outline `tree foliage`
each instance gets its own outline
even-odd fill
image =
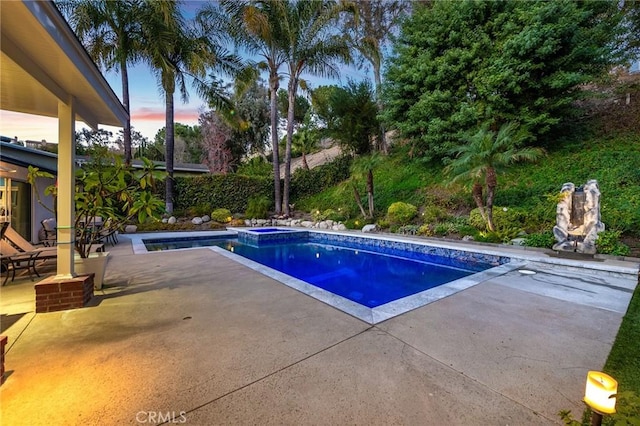
[[[530,130],[533,139],[546,134],[574,111],[573,102],[580,95],[579,86],[596,78],[609,69],[615,59],[613,38],[617,29],[617,10],[615,2],[576,2],[442,1],[438,0],[429,5],[416,5],[413,15],[405,21],[386,75],[387,80],[385,122],[396,126],[402,136],[411,139],[420,153],[433,157],[440,157],[457,144],[462,134],[480,124],[488,122],[495,130],[508,121],[517,121]]]
[[[377,115],[378,111],[371,85],[367,80],[358,83],[351,81],[344,87],[333,90],[329,101],[329,107],[326,112],[327,129],[330,136],[336,140],[346,150],[358,154],[368,154],[372,149],[372,138],[377,134],[379,126]]]
[[[459,180],[467,180],[473,183],[472,195],[482,217],[486,221],[489,231],[495,231],[493,216],[493,203],[497,186],[497,174],[503,169],[514,163],[521,161],[535,161],[543,155],[543,151],[539,148],[529,147],[520,149],[519,145],[527,138],[526,130],[520,128],[513,122],[503,124],[497,132],[488,129],[486,125],[471,135],[465,138],[467,143],[459,146],[452,151],[455,157],[444,170],[451,176],[452,183]],[[483,198],[483,181],[486,188],[486,202]]]

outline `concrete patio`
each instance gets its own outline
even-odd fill
[[[557,412],[565,408],[579,414],[583,408],[581,401],[587,370],[602,369],[637,281],[637,263],[614,262],[634,273],[611,273],[532,262],[525,266],[538,274],[526,277],[515,270],[374,326],[331,307],[206,248],[134,255],[126,236],[111,251],[104,290],[97,292],[89,308],[35,315],[33,283],[25,277],[1,288],[2,334],[10,337],[6,357],[7,381],[0,387],[1,425],[94,425],[180,423],[198,425],[229,424],[345,424],[522,425],[561,424]]]

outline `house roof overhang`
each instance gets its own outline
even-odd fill
[[[127,116],[127,112],[55,5],[49,1],[1,1],[0,6],[0,35],[1,41],[0,76],[0,109],[50,117],[58,117],[58,101],[67,102],[73,97],[77,119],[94,128],[99,124],[124,127]]]

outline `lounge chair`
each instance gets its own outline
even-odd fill
[[[5,231],[3,243],[3,247],[2,253],[8,252],[7,256],[16,257],[20,254],[27,256],[33,257],[33,262],[31,267],[33,271],[38,277],[40,276],[36,268],[36,261],[44,261],[52,259],[57,259],[57,247],[36,247],[24,238],[10,226],[8,226]],[[12,247],[13,251],[10,251]],[[41,265],[44,262],[40,262]]]
[[[6,230],[4,235],[4,239],[6,240],[18,251],[26,252],[39,251],[41,252],[39,257],[42,258],[47,257],[52,258],[57,256],[57,247],[38,247],[33,245],[25,239],[16,231],[9,225]]]
[[[10,272],[12,276],[12,282],[15,278],[16,271],[21,270],[28,270],[30,278],[32,281],[34,272],[38,277],[40,276],[36,268],[36,262],[43,251],[38,250],[27,252],[17,250],[4,239],[0,239],[0,245],[1,267],[2,272],[7,274],[2,284],[3,286],[7,283]]]

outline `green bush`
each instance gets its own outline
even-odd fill
[[[395,202],[388,207],[387,214],[387,219],[390,223],[400,225],[406,225],[410,223],[412,219],[416,218],[417,212],[417,207],[411,204],[406,203],[402,202]]]
[[[347,229],[354,230],[358,230],[362,228],[364,226],[362,221],[359,219],[349,219],[343,222],[343,223]]]
[[[291,179],[290,200],[296,200],[308,196],[316,194],[349,178],[352,159],[350,156],[341,156],[328,163],[322,165],[309,170],[301,168],[296,170],[293,174]]]
[[[417,234],[423,236],[433,236],[434,234],[434,232],[429,224],[424,224],[418,228]]]
[[[444,208],[438,206],[433,204],[425,206],[421,214],[421,220],[425,223],[433,223],[445,220],[449,218],[449,216]]]
[[[515,208],[510,208],[494,206],[492,210],[493,212],[493,219],[496,230],[506,228],[521,227],[526,216],[526,215],[522,210]],[[482,217],[478,208],[474,208],[470,213],[469,218],[469,224],[479,230],[487,230],[486,222]]]
[[[617,256],[626,256],[630,254],[630,248],[625,244],[619,241],[621,233],[620,231],[604,231],[599,233],[596,242],[597,252],[603,254],[607,254]]]
[[[551,248],[557,242],[552,232],[553,231],[544,231],[546,232],[534,233],[530,234],[526,236],[524,241],[524,245],[528,247]]]
[[[249,199],[261,195],[270,197],[273,190],[273,181],[269,179],[251,177],[234,174],[220,175],[208,174],[196,176],[175,177],[175,192],[174,209],[185,210],[194,206],[208,206],[207,210],[202,214],[210,212],[213,207],[220,206],[228,209],[233,212],[244,212],[247,208]]]
[[[268,197],[264,196],[257,197],[249,198],[247,210],[245,214],[247,218],[252,219],[263,219],[267,217],[269,210],[271,206],[271,201]]]
[[[317,209],[311,212],[313,221],[320,221],[329,220],[336,221],[340,222],[345,220],[346,216],[342,213],[341,209],[337,211],[333,209],[327,209],[321,212],[321,211]]]
[[[213,211],[210,216],[212,220],[221,223],[227,223],[231,221],[232,217],[231,213],[228,209],[222,208],[218,208]]]

